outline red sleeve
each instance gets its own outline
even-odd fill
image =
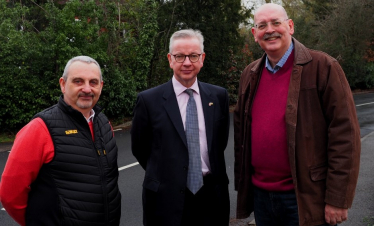
[[[114,138],[114,132],[113,127],[110,122],[109,120],[109,124],[110,124],[113,135]]]
[[[27,206],[28,194],[30,190],[30,185],[36,178],[42,165],[51,161],[54,156],[54,146],[48,130],[43,120],[37,117],[19,131],[17,135],[10,153],[4,170],[2,176],[0,186],[0,200],[3,206],[11,217],[22,226],[25,226],[25,211]]]

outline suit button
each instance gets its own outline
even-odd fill
[[[184,170],[188,170],[188,167],[184,166],[183,168]]]
[[[182,194],[186,193],[185,192],[184,189],[181,189],[180,192]]]

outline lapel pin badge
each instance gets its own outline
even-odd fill
[[[213,104],[213,102],[209,102],[209,106],[212,106]]]

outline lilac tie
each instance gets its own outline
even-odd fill
[[[193,89],[186,89],[185,92],[189,94],[189,99],[187,104],[186,113],[186,123],[185,121],[187,143],[188,147],[189,161],[188,173],[187,178],[187,186],[190,191],[195,195],[203,185],[203,180],[201,164],[200,146],[199,137],[199,131],[197,111],[196,104],[193,95]]]

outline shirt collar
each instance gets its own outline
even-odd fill
[[[87,122],[89,123],[91,120],[92,122],[95,115],[95,111],[92,109],[91,109],[89,118],[86,118]]]
[[[275,66],[273,69],[272,67],[267,56],[266,57],[266,63],[265,65],[269,72],[270,71],[271,73],[275,73],[282,67],[283,67],[287,60],[290,55],[291,54],[294,47],[294,45],[292,41],[290,46],[283,56]]]
[[[184,92],[187,88],[188,87],[183,86],[173,75],[172,82],[173,86],[175,94],[177,95],[175,96],[178,96]],[[189,87],[189,88],[194,90],[198,95],[199,93],[199,88],[197,80],[197,78],[191,87]]]

